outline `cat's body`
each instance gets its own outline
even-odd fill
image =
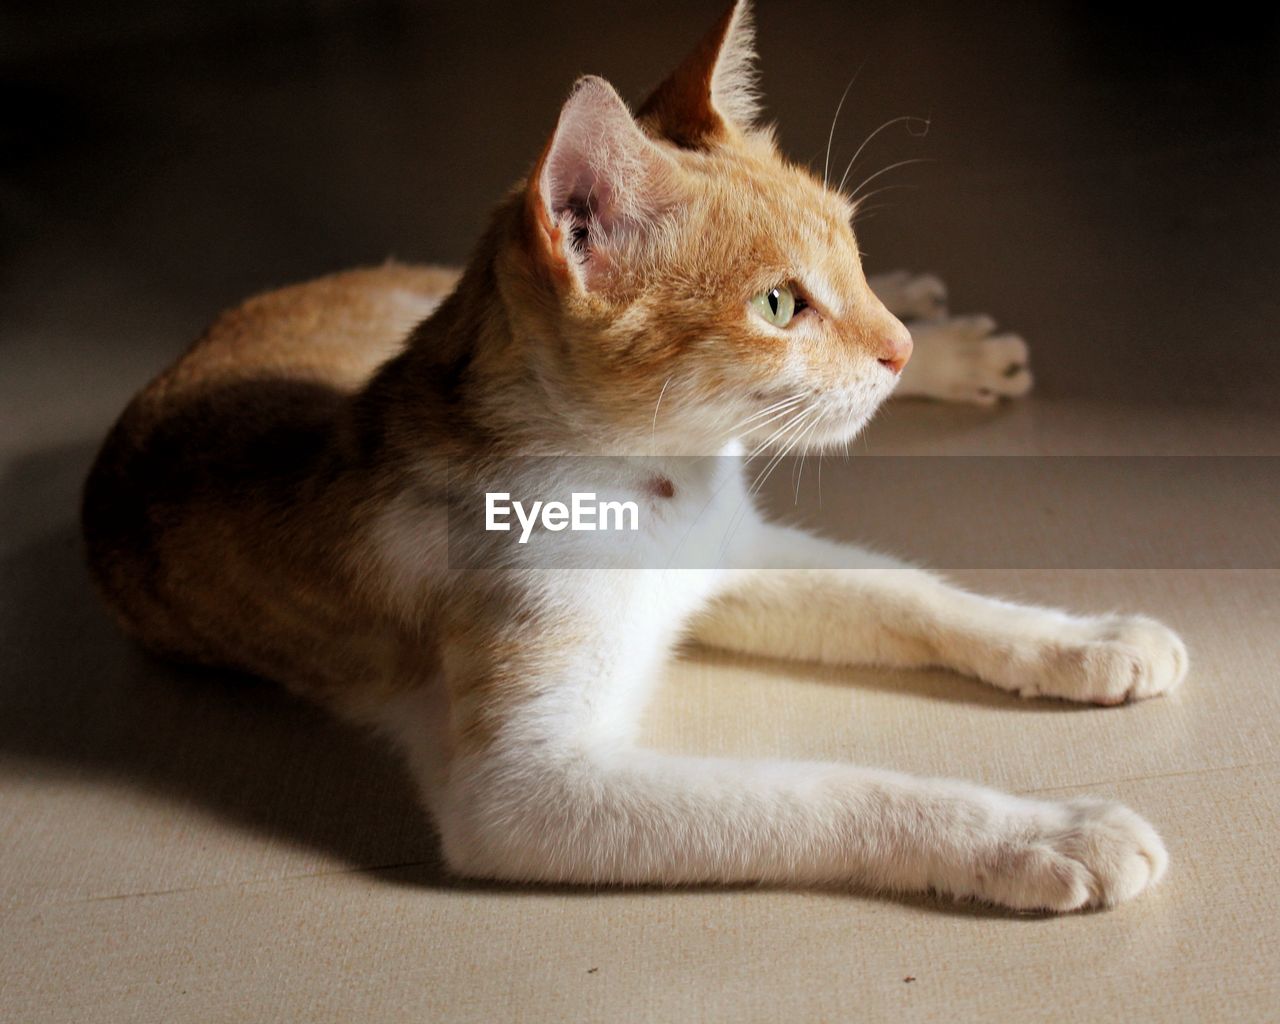
[[[769,136],[751,130],[744,71],[750,32],[739,4],[643,108],[639,127],[604,82],[580,82],[529,181],[503,204],[465,272],[394,266],[342,274],[260,297],[221,318],[188,354],[137,397],[109,437],[86,487],[85,526],[94,573],[127,628],[159,652],[263,674],[390,734],[406,753],[455,870],[497,878],[607,882],[840,882],[976,896],[1019,908],[1070,909],[1126,899],[1162,873],[1166,854],[1150,826],[1117,804],[1027,801],[965,784],[841,766],[666,757],[635,747],[636,723],[667,656],[683,638],[744,652],[837,663],[950,666],[1011,690],[1107,703],[1158,693],[1182,680],[1186,652],[1170,631],[1144,618],[1083,618],[971,596],[913,568],[762,521],[739,463],[744,447],[841,444],[892,390],[912,343],[895,317],[933,313],[939,290],[931,279],[885,278],[873,294],[862,277],[843,199],[777,157]],[[480,567],[460,568],[458,517],[480,507],[496,483],[543,498],[552,477],[558,485],[635,501],[642,525],[629,542],[528,546],[482,536]],[[1025,349],[979,318],[921,326],[913,391],[979,401],[1026,390]]]

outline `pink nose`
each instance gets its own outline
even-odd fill
[[[913,348],[913,343],[910,333],[905,327],[898,325],[897,330],[890,332],[881,343],[880,352],[878,358],[879,363],[895,374],[899,374],[905,366],[911,355]]]

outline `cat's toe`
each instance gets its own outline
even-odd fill
[[[870,282],[876,294],[894,314],[904,320],[935,321],[946,317],[948,309],[948,291],[943,281],[933,274],[916,274],[906,270],[899,270],[873,276]]]
[[[1136,896],[1163,876],[1168,864],[1167,850],[1154,828],[1142,817],[1121,804],[1097,799],[1079,799],[1068,802],[1070,821],[1066,829],[1050,838],[1054,850],[1084,868],[1087,896],[1084,906],[1110,907]]]
[[[1025,341],[1016,334],[995,334],[996,324],[991,317],[979,314],[954,317],[933,323],[918,323],[910,325],[917,353],[904,372],[908,380],[903,393],[926,395],[951,401],[989,406],[1003,399],[1020,397],[1031,390],[1033,380],[1029,365],[1029,350]]]
[[[1165,693],[1177,687],[1185,678],[1189,665],[1189,659],[1185,645],[1179,636],[1160,622],[1144,616],[1115,616],[1103,619],[1099,627],[1101,636],[1097,643],[1102,646],[1122,650],[1131,663],[1131,681],[1123,699],[1142,699]]]
[[[1031,390],[1033,379],[1028,365],[1029,357],[1027,343],[1019,336],[1011,334],[985,336],[975,333],[956,341],[956,371],[948,385],[952,400],[983,405],[994,405],[1001,399],[1021,397]]]
[[[994,318],[986,314],[968,314],[948,318],[944,326],[950,334],[958,340],[980,340],[986,338],[995,331],[997,324]]]
[[[1040,678],[1022,691],[1026,695],[1043,695],[1110,706],[1160,695],[1178,686],[1186,676],[1189,660],[1185,645],[1177,635],[1157,621],[1141,616],[1108,616],[1096,620],[1089,628],[1087,638],[1081,642],[1058,645],[1047,651],[1045,669]]]
[[[1169,864],[1166,848],[1151,824],[1122,804],[1094,799],[1081,799],[1043,806],[1043,810],[1033,815],[1026,829],[1002,847],[995,861],[982,874],[988,899],[1020,910],[1066,912],[1095,907],[1111,907],[1138,895],[1161,878]]]
[[[1029,364],[1029,349],[1024,339],[1014,333],[983,338],[978,344],[982,366],[980,374],[986,388],[998,398],[1008,398],[1019,397],[1029,392],[1033,382]]]
[[[902,311],[901,316],[905,319],[936,320],[946,317],[948,310],[948,293],[945,283],[939,278],[930,274],[922,274],[908,277],[901,285],[900,297]]]

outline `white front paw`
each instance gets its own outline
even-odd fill
[[[1109,907],[1134,897],[1159,880],[1168,865],[1168,854],[1159,836],[1149,823],[1127,807],[1113,802],[1087,798],[1039,806],[1026,816],[1013,822],[1012,831],[980,865],[971,895],[1019,910],[1073,911],[1089,907]]]
[[[909,325],[915,346],[913,356],[903,371],[898,389],[899,393],[983,405],[993,405],[1001,398],[1011,398],[1026,394],[1032,386],[1028,349],[1024,339],[1014,334],[995,334],[996,324],[988,315],[971,315],[951,318],[933,323],[922,322]]]
[[[1175,633],[1157,621],[1141,616],[1104,616],[1089,622],[1085,627],[1086,635],[1082,641],[1051,645],[1045,652],[1035,678],[1019,689],[1024,696],[1042,695],[1105,705],[1116,705],[1165,693],[1179,685],[1186,676],[1189,660],[1185,645]]]

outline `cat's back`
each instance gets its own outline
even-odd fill
[[[427,316],[457,281],[454,270],[393,265],[347,272],[257,296],[222,314],[192,347],[134,398],[108,435],[85,486],[82,520],[91,571],[125,628],[153,649],[203,662],[225,662],[230,651],[249,655],[239,666],[270,675],[275,658],[294,659],[285,648],[309,643],[314,630],[351,613],[332,598],[335,566],[316,561],[315,552],[338,552],[355,504],[349,467],[335,453],[335,431],[350,398],[385,360],[397,353],[415,324]],[[268,645],[255,653],[245,623]]]
[[[389,264],[380,267],[346,271],[260,294],[221,314],[190,350],[142,392],[140,401],[170,401],[188,391],[245,379],[286,378],[326,384],[347,392],[360,388],[375,368],[400,349],[412,327],[430,314],[457,282],[458,272],[451,268]]]

